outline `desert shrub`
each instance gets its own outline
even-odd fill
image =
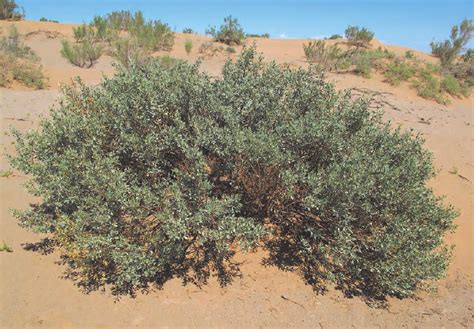
[[[180,61],[168,68],[156,61],[145,67],[120,72],[97,87],[79,86],[65,89],[64,99],[37,131],[15,132],[17,153],[11,160],[12,166],[32,177],[30,188],[43,201],[25,212],[15,212],[22,226],[49,234],[62,253],[71,275],[85,288],[94,289],[110,284],[114,293],[130,293],[153,284],[161,285],[170,277],[181,277],[185,282],[204,283],[214,272],[222,284],[229,283],[239,266],[231,257],[239,247],[246,250],[260,243],[269,251],[268,264],[300,272],[308,283],[321,290],[329,280],[349,294],[362,294],[371,298],[413,295],[419,285],[442,276],[448,264],[449,252],[443,241],[444,234],[451,229],[455,213],[442,205],[426,184],[433,174],[430,155],[423,147],[423,140],[383,122],[380,113],[374,113],[365,100],[353,100],[349,94],[341,94],[312,70],[281,69],[276,63],[265,63],[253,48],[244,50],[235,62],[229,61],[224,65],[222,78],[211,78],[197,66]]]
[[[41,17],[40,20],[42,22],[48,22],[59,23],[59,21],[57,20],[48,19],[44,17]]]
[[[236,53],[236,52],[235,48],[231,47],[227,47],[225,50],[227,53],[232,54]]]
[[[440,59],[440,64],[444,67],[451,65],[456,58],[460,55],[463,49],[468,43],[471,39],[474,31],[474,28],[472,20],[466,19],[461,22],[459,27],[456,25],[452,27],[451,32],[450,39],[442,42],[432,42],[430,45],[432,50],[432,54]]]
[[[347,39],[349,45],[358,47],[368,47],[370,43],[374,36],[374,33],[364,27],[362,28],[357,27],[359,26],[348,26],[345,31],[345,35]]]
[[[449,66],[446,70],[449,74],[454,76],[458,80],[463,82],[468,89],[474,85],[474,52],[472,49],[468,49],[464,55],[457,61]]]
[[[105,16],[108,24],[108,27],[114,30],[119,31],[127,31],[131,25],[132,19],[132,15],[130,11],[113,11]]]
[[[174,43],[174,34],[168,25],[158,20],[145,22],[142,16],[141,12],[137,12],[133,18],[131,24],[129,31],[130,35],[135,38],[140,46],[151,51],[166,50],[170,50]]]
[[[408,49],[405,53],[405,58],[408,59],[415,59],[416,57],[413,51],[409,50]]]
[[[448,104],[449,100],[443,95],[443,88],[442,90],[441,82],[437,77],[433,75],[433,71],[427,66],[427,68],[423,69],[420,73],[418,78],[413,82],[413,86],[417,91],[418,95],[424,98],[433,100],[441,104]]]
[[[194,30],[192,28],[187,27],[186,29],[185,27],[182,31],[182,33],[187,34],[195,34]]]
[[[269,33],[257,34],[252,33],[248,33],[247,32],[246,37],[263,38],[270,38],[270,37]]]
[[[22,8],[21,8],[17,5],[15,0],[0,0],[0,20],[19,20],[23,19],[24,15],[24,12]]]
[[[21,41],[20,36],[17,29],[15,25],[11,25],[8,30],[8,34],[0,39],[0,50],[3,54],[17,58],[27,59],[34,62],[38,61],[38,57],[32,49],[26,45]]]
[[[448,74],[443,78],[441,82],[441,86],[442,90],[452,95],[453,96],[459,97],[468,96],[469,94],[469,87],[464,85],[454,76],[450,74]]]
[[[222,45],[217,46],[215,45],[211,42],[202,42],[199,48],[199,53],[204,54],[202,55],[211,57],[215,55],[224,51],[224,47],[222,47]]]
[[[327,38],[330,40],[342,39],[342,36],[338,34],[334,34],[329,37]]]
[[[303,44],[304,51],[306,59],[311,63],[317,64],[321,69],[331,71],[336,71],[346,69],[350,66],[350,60],[346,52],[341,49],[335,45],[327,47],[323,40],[316,40],[311,42],[310,40],[308,44]]]
[[[399,85],[401,81],[406,81],[413,77],[416,72],[416,68],[408,63],[401,61],[396,61],[388,64],[384,73],[385,78],[388,83],[392,85]]]
[[[42,71],[41,67],[33,65],[30,63],[25,62],[21,63],[22,62],[17,62],[12,67],[11,71],[13,79],[28,87],[39,89],[45,89],[45,77]]]
[[[372,56],[370,52],[368,52],[364,51],[359,53],[354,56],[353,62],[355,66],[354,72],[358,75],[360,75],[366,78],[370,78],[371,76],[373,61],[374,61]]]
[[[238,45],[242,44],[245,39],[245,34],[237,19],[232,17],[233,16],[229,16],[224,18],[224,23],[220,27],[218,31],[215,27],[207,28],[206,34],[212,35],[215,41],[224,43],[231,46],[234,45]]]
[[[193,45],[193,44],[192,40],[186,39],[185,44],[184,43],[185,50],[187,54],[188,55],[189,55],[192,49]]]
[[[42,68],[38,63],[39,59],[34,51],[22,42],[15,26],[11,25],[9,29],[8,34],[0,39],[0,86],[7,87],[13,79],[18,82],[29,87],[33,87],[37,89],[41,89],[45,87],[45,82],[46,78],[42,72]]]
[[[133,66],[143,66],[150,60],[150,56],[141,48],[133,38],[119,38],[112,43],[111,56],[127,70]]]
[[[62,44],[61,55],[65,58],[71,63],[77,66],[82,67],[89,68],[93,66],[101,56],[103,52],[102,46],[93,43],[87,40],[82,41],[81,43],[73,44],[72,45],[67,41],[63,39]]]

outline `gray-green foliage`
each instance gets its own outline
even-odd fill
[[[224,18],[224,23],[217,30],[215,27],[211,27],[206,30],[206,34],[211,35],[215,41],[224,43],[231,46],[234,45],[239,45],[243,43],[245,39],[245,34],[237,19],[232,17],[233,16],[229,16]]]
[[[75,65],[81,67],[89,68],[93,66],[101,56],[103,52],[103,47],[100,45],[92,42],[88,40],[83,40],[82,42],[74,44],[69,43],[67,40],[63,40],[62,43],[61,55]]]
[[[359,48],[360,47],[368,47],[370,43],[374,36],[374,33],[366,28],[365,27],[361,28],[357,26],[348,26],[345,31],[345,35],[347,39],[349,45],[355,46]]]
[[[318,65],[321,69],[329,71],[336,71],[345,69],[349,68],[351,64],[350,59],[348,52],[344,51],[336,45],[327,46],[324,40],[315,40],[313,41],[309,41],[308,44],[303,44],[303,47],[306,59],[311,63]]]
[[[214,79],[199,71],[199,67],[179,61],[167,68],[156,61],[145,67],[132,67],[130,71],[121,71],[97,87],[79,86],[65,90],[64,101],[41,124],[41,130],[15,134],[17,154],[11,164],[32,177],[30,192],[42,197],[42,203],[16,215],[23,226],[52,235],[79,283],[90,290],[109,283],[116,293],[130,293],[176,276],[192,282],[203,283],[215,272],[222,283],[228,283],[238,269],[231,256],[239,246],[246,249],[261,244],[270,252],[266,263],[299,272],[318,291],[330,280],[348,294],[360,294],[372,298],[383,298],[388,295],[410,296],[421,283],[443,276],[450,254],[443,241],[444,234],[452,228],[454,210],[443,206],[426,184],[433,174],[430,154],[423,147],[423,140],[381,121],[381,114],[372,112],[365,100],[352,100],[349,94],[339,94],[313,70],[293,70],[281,68],[275,63],[265,64],[253,48],[244,50],[236,61],[225,63],[222,78]]]
[[[445,67],[451,65],[454,61],[461,53],[470,40],[471,40],[474,29],[473,21],[469,19],[464,19],[458,27],[457,25],[453,26],[451,30],[450,39],[442,42],[433,42],[430,44],[432,49],[432,54],[439,58],[442,66]]]
[[[38,64],[39,58],[33,50],[22,42],[17,29],[15,25],[11,25],[8,30],[8,34],[0,39],[0,86],[7,87],[13,79],[26,86],[39,89],[46,87],[45,77],[41,65]]]

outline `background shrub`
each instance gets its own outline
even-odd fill
[[[189,55],[192,49],[193,45],[193,44],[192,40],[186,39],[185,44],[184,43],[185,50],[187,54],[188,55]]]
[[[465,86],[457,79],[452,75],[446,75],[441,82],[441,87],[443,91],[445,91],[453,96],[459,97],[468,96],[469,94],[469,87]]]
[[[8,34],[0,39],[0,86],[6,87],[14,80],[28,87],[32,87],[38,89],[44,88],[46,84],[45,82],[46,78],[42,72],[42,68],[38,63],[39,59],[35,52],[21,41],[20,36],[15,26],[11,25],[8,30]]]
[[[317,64],[321,69],[329,71],[336,71],[346,69],[350,66],[350,59],[348,53],[343,51],[338,46],[334,45],[327,47],[323,40],[314,40],[316,41],[311,41],[307,44],[303,44],[304,51],[306,59],[311,63]]]
[[[229,16],[224,18],[224,23],[220,26],[219,31],[214,27],[207,29],[206,33],[212,36],[215,41],[224,43],[231,46],[234,45],[238,45],[242,44],[245,39],[245,34],[237,19],[232,17],[233,16]]]
[[[82,67],[89,68],[93,66],[101,56],[103,52],[103,48],[99,45],[97,45],[87,40],[82,41],[81,43],[73,44],[72,45],[67,41],[63,39],[61,53],[63,57],[69,60],[73,64],[77,66]]]
[[[41,203],[16,215],[22,225],[51,235],[78,283],[87,289],[95,289],[110,283],[115,293],[133,293],[152,284],[160,285],[173,276],[181,277],[185,282],[204,283],[213,272],[222,284],[229,283],[238,268],[232,257],[237,248],[249,249],[260,243],[270,252],[266,263],[298,272],[318,291],[330,280],[348,294],[361,294],[369,298],[382,299],[388,295],[411,296],[422,282],[443,276],[448,263],[449,252],[443,241],[444,234],[451,229],[455,213],[442,205],[425,183],[434,175],[430,155],[423,147],[423,140],[381,121],[381,114],[372,112],[364,99],[353,101],[350,95],[338,93],[313,70],[282,69],[275,63],[266,64],[253,48],[244,50],[236,61],[224,64],[222,78],[213,79],[196,66],[179,61],[167,68],[157,61],[143,67],[120,72],[97,87],[78,86],[65,89],[64,101],[42,122],[40,131],[15,132],[17,153],[11,164],[32,177],[31,191],[42,197]]]
[[[186,29],[185,27],[182,31],[182,33],[187,34],[195,34],[194,30],[192,28],[187,27]]]
[[[329,40],[342,39],[342,36],[338,34],[334,34],[332,35],[328,38]]]
[[[423,69],[420,73],[418,78],[413,82],[413,86],[417,91],[418,95],[424,98],[433,100],[441,104],[448,104],[449,100],[443,96],[443,92],[441,82],[437,77],[433,75],[433,68],[427,65],[427,68]]]
[[[357,27],[359,26],[348,26],[345,31],[345,35],[349,45],[358,47],[367,47],[371,44],[370,43],[374,36],[374,33],[364,27],[362,28]]]
[[[399,85],[401,81],[406,81],[413,77],[416,72],[416,68],[411,65],[402,61],[397,61],[388,64],[384,75],[387,82],[392,85]]]
[[[149,55],[138,45],[135,39],[131,38],[120,38],[113,42],[112,47],[111,54],[115,59],[119,63],[126,69],[128,69],[135,65],[136,66],[142,66],[146,64],[150,59]]]
[[[0,19],[3,20],[19,20],[23,19],[24,15],[24,10],[17,5],[15,0],[0,0]]]
[[[444,67],[451,65],[455,59],[459,56],[465,46],[471,40],[474,29],[472,20],[466,19],[458,26],[457,25],[453,26],[451,32],[450,39],[442,42],[433,42],[430,44],[432,49],[432,54],[440,59],[440,64]]]

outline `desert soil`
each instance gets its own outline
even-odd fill
[[[326,295],[317,295],[297,275],[262,265],[263,252],[240,255],[243,276],[226,288],[221,288],[214,280],[200,289],[193,285],[183,286],[179,280],[171,280],[162,289],[139,295],[135,298],[126,297],[116,300],[107,290],[84,294],[70,281],[62,277],[64,268],[56,263],[59,259],[58,251],[46,255],[25,250],[24,244],[38,242],[44,237],[19,227],[9,212],[11,208],[23,209],[36,200],[24,190],[23,185],[27,178],[17,171],[9,177],[0,177],[0,239],[8,243],[13,249],[12,253],[0,252],[0,328],[129,328],[160,327],[298,327],[325,328],[354,327],[443,327],[447,328],[474,327],[473,277],[474,272],[473,245],[473,183],[474,179],[473,128],[473,97],[466,99],[452,99],[451,105],[444,106],[419,98],[407,84],[394,88],[383,82],[383,78],[377,75],[368,80],[347,73],[328,76],[338,89],[354,88],[354,95],[367,95],[373,97],[373,107],[380,106],[393,125],[421,132],[426,140],[426,147],[433,152],[435,165],[439,173],[430,183],[437,194],[446,196],[446,202],[455,206],[461,213],[456,220],[457,230],[446,238],[447,242],[455,245],[453,260],[446,278],[436,283],[436,291],[419,293],[416,299],[389,299],[389,309],[373,309],[358,298],[347,299],[338,290],[330,289]],[[71,38],[71,25],[25,21],[16,24],[28,45],[37,52],[49,80],[49,87],[45,90],[29,90],[16,85],[8,89],[0,87],[0,137],[1,149],[0,170],[10,169],[5,155],[13,153],[12,137],[5,133],[12,127],[24,130],[37,127],[40,115],[46,116],[60,97],[59,84],[69,82],[71,78],[78,75],[88,84],[97,84],[104,75],[112,75],[114,71],[111,58],[104,55],[92,69],[83,69],[72,66],[59,54],[61,38]],[[306,65],[302,48],[303,40],[255,39],[259,51],[269,60],[294,67]],[[203,36],[178,34],[171,55],[194,62],[200,55],[198,50],[200,43],[209,40]],[[217,77],[225,60],[236,57],[224,53],[203,59],[202,69]],[[184,50],[184,41],[188,38],[193,39],[194,47],[189,57]],[[386,45],[388,49],[400,54],[405,53],[406,48]],[[427,61],[435,61],[430,55],[414,51],[417,56]],[[4,33],[10,23],[0,21],[0,28]]]

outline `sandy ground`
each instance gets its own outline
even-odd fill
[[[20,228],[10,214],[9,208],[23,209],[36,200],[21,187],[27,178],[18,173],[6,178],[0,178],[0,240],[6,241],[13,249],[12,253],[0,252],[0,328],[129,328],[160,327],[297,327],[326,328],[353,327],[443,327],[447,328],[474,327],[473,274],[473,184],[474,179],[473,126],[473,98],[461,100],[453,99],[452,104],[447,107],[419,98],[407,84],[394,88],[382,82],[382,77],[377,75],[368,80],[352,75],[338,75],[328,77],[339,89],[355,87],[354,94],[374,96],[374,106],[379,105],[384,109],[386,119],[407,129],[412,128],[426,136],[426,145],[434,154],[434,163],[440,174],[429,183],[438,195],[446,195],[446,201],[454,205],[461,213],[456,222],[458,228],[455,233],[447,237],[447,241],[456,245],[453,260],[446,278],[436,284],[437,292],[420,292],[418,299],[391,300],[389,309],[373,309],[357,298],[349,299],[332,289],[325,295],[316,295],[297,275],[261,265],[263,252],[241,255],[243,277],[224,289],[213,281],[201,289],[191,285],[183,286],[179,280],[169,281],[163,289],[131,298],[114,299],[108,292],[96,292],[86,295],[62,276],[64,268],[56,263],[60,257],[57,252],[45,255],[25,250],[22,245],[39,241],[41,236]],[[61,57],[59,51],[61,38],[71,38],[71,25],[39,22],[19,22],[17,25],[27,44],[36,51],[49,78],[49,89],[38,91],[0,88],[0,138],[1,148],[0,171],[10,168],[4,155],[13,153],[12,138],[4,133],[12,126],[22,130],[33,128],[38,124],[38,115],[47,115],[59,96],[58,85],[79,74],[89,84],[97,84],[103,75],[111,75],[114,70],[111,57],[103,56],[92,69],[82,69],[73,66]],[[267,59],[294,66],[305,65],[302,47],[303,40],[283,40],[255,39],[259,50]],[[171,55],[194,62],[200,55],[198,51],[200,43],[209,40],[203,36],[178,34]],[[227,58],[236,56],[223,53],[203,60],[202,68],[213,75],[218,75],[221,67]],[[184,41],[189,38],[193,40],[194,48],[189,57],[184,50]],[[407,49],[395,46],[386,47],[402,55]],[[417,56],[428,61],[434,60],[430,55],[416,52]],[[9,23],[0,22],[0,29],[5,31]]]

